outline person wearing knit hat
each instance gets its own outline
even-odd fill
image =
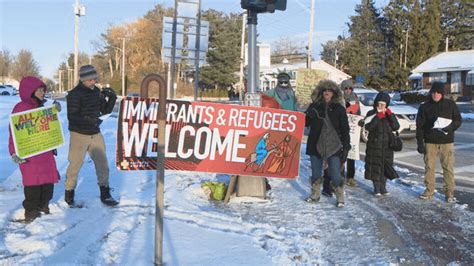
[[[66,98],[67,102],[67,115],[69,122],[70,140],[69,153],[68,157],[69,163],[66,173],[65,190],[65,200],[68,205],[72,207],[77,206],[74,199],[78,173],[82,166],[87,152],[93,161],[96,169],[98,183],[100,190],[100,199],[105,205],[112,206],[119,204],[110,194],[108,161],[106,155],[104,139],[100,131],[101,116],[111,113],[114,107],[117,97],[114,91],[110,88],[99,89],[96,85],[98,79],[98,75],[94,66],[90,65],[85,65],[81,67],[79,72],[80,80],[78,84],[74,89],[70,91]]]
[[[310,156],[312,176],[310,177],[311,187],[311,195],[305,200],[310,203],[315,203],[319,201],[321,192],[320,190],[323,179],[323,162],[326,161],[328,165],[328,171],[332,184],[335,189],[337,207],[344,207],[344,180],[340,173],[341,161],[345,161],[350,147],[349,126],[346,111],[343,105],[342,93],[337,84],[330,80],[322,80],[318,84],[312,94],[313,101],[305,112],[306,116],[306,121],[305,126],[309,127],[310,131],[308,136],[306,153]]]
[[[374,195],[377,197],[390,194],[389,193],[386,188],[386,184],[387,178],[392,179],[397,178],[396,173],[393,169],[394,151],[388,146],[392,137],[392,132],[398,130],[400,126],[395,114],[389,109],[390,103],[390,96],[384,92],[380,92],[375,97],[373,109],[368,112],[364,121],[364,126],[368,133],[368,140],[366,144],[365,169],[364,178],[373,181]]]
[[[417,149],[419,153],[424,155],[425,171],[425,190],[418,198],[426,200],[433,198],[436,182],[435,176],[436,160],[439,155],[443,171],[445,200],[449,203],[456,202],[454,195],[455,188],[454,171],[454,133],[461,125],[461,115],[454,101],[445,98],[445,84],[441,82],[433,82],[430,91],[430,99],[426,102],[421,104],[418,111],[416,122],[417,130],[416,129]]]
[[[96,69],[93,65],[83,65],[85,66],[81,66],[79,70],[79,75],[80,79],[82,82],[90,80],[96,80],[98,79],[98,75]]]

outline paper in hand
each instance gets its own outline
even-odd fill
[[[450,125],[452,121],[453,120],[445,118],[439,117],[438,117],[434,124],[433,129],[441,129],[446,127]]]

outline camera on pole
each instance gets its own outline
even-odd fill
[[[275,10],[279,10],[283,11],[286,10],[287,0],[241,0],[241,5],[242,9],[245,9],[253,11],[257,13],[274,13]]]

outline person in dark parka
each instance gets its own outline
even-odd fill
[[[390,97],[387,93],[381,92],[375,97],[374,104],[374,108],[368,112],[364,121],[365,125],[365,129],[369,132],[366,146],[365,169],[365,178],[373,182],[375,196],[385,195],[389,194],[386,188],[386,179],[388,178],[392,179],[397,177],[394,176],[386,176],[394,172],[389,170],[389,166],[393,168],[393,162],[394,152],[389,148],[389,144],[392,134],[392,132],[398,130],[400,126],[396,117],[388,107],[390,103]]]
[[[332,184],[335,188],[337,207],[344,207],[344,180],[340,173],[341,161],[345,161],[350,147],[349,126],[346,111],[342,103],[342,92],[339,87],[335,82],[328,80],[323,80],[319,82],[312,95],[313,102],[306,111],[306,126],[310,128],[307,144],[306,154],[310,155],[312,172],[311,183],[311,196],[307,198],[307,202],[318,202],[320,198],[320,187],[322,182],[323,168],[323,163],[325,159],[328,164],[328,170]]]

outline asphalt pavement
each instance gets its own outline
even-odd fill
[[[474,121],[463,121],[463,125],[455,132],[455,165],[454,169],[456,185],[455,196],[458,199],[459,203],[468,204],[470,210],[474,211],[474,125]],[[404,146],[402,152],[395,152],[394,161],[394,165],[410,170],[410,174],[400,173],[406,178],[423,184],[424,178],[424,167],[423,156],[416,151],[416,139],[404,139]],[[442,169],[438,160],[436,169],[437,185],[438,191],[442,192],[443,184]],[[361,143],[360,149],[362,157],[365,153],[365,144]]]

